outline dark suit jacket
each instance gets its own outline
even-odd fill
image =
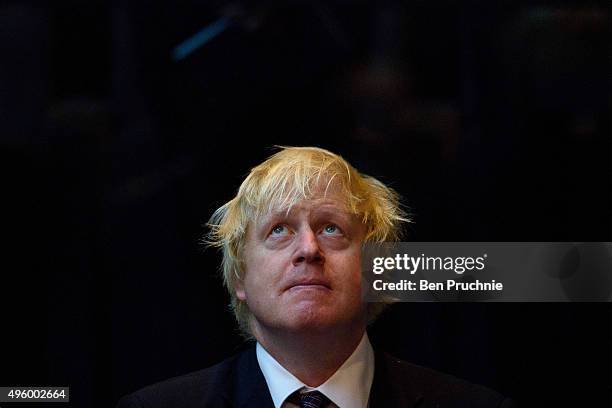
[[[152,385],[125,397],[120,400],[117,408],[210,408],[243,407],[274,408],[267,385],[256,358],[255,348],[253,347],[241,353],[209,368]],[[513,406],[511,402],[496,392],[484,387],[466,382],[457,378],[399,360],[385,353],[376,352],[374,379],[370,395],[370,408],[416,407],[461,408],[509,408]]]

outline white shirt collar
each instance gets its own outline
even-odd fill
[[[306,387],[309,391],[318,390],[326,396],[339,408],[352,407],[367,408],[368,400],[374,374],[374,354],[366,332],[354,351],[335,373],[325,382],[316,388],[308,387],[282,366],[257,342],[256,349],[257,359],[270,391],[275,408],[280,408],[287,397],[297,390]]]

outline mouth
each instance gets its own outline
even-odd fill
[[[309,289],[320,289],[329,290],[329,288],[328,287],[324,285],[312,284],[301,284],[299,285],[295,285],[289,288],[290,290]]]
[[[322,290],[332,290],[328,282],[323,280],[306,280],[302,281],[299,281],[291,283],[286,290],[303,290],[307,289]]]

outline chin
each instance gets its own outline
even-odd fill
[[[313,306],[297,309],[288,320],[288,328],[297,331],[301,331],[308,330],[314,332],[323,331],[328,333],[338,328],[346,327],[360,319],[355,317],[351,318],[344,315],[338,315],[337,308],[332,308],[312,307]]]

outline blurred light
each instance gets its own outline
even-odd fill
[[[229,21],[228,17],[222,17],[215,21],[175,47],[172,52],[172,58],[176,61],[182,60],[194,51],[201,47],[221,33],[227,28]]]

